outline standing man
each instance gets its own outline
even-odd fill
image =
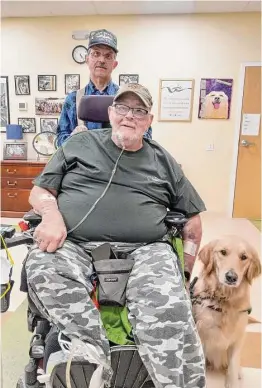
[[[58,146],[62,145],[68,137],[78,132],[86,129],[90,130],[102,128],[102,123],[85,122],[83,127],[77,119],[77,109],[79,101],[83,95],[115,95],[119,88],[119,86],[112,82],[111,75],[113,71],[118,65],[116,58],[118,52],[117,45],[117,39],[114,34],[104,29],[93,31],[90,34],[88,49],[86,60],[90,73],[90,81],[84,88],[77,91],[72,92],[66,97],[60,117],[57,129],[57,142]],[[152,130],[150,127],[143,137],[152,139]]]

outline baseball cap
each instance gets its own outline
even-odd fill
[[[121,96],[126,93],[131,92],[137,95],[143,102],[147,108],[151,109],[153,105],[152,97],[148,89],[142,85],[140,84],[130,83],[120,87],[114,98],[114,102]]]
[[[116,53],[118,52],[117,47],[117,39],[115,35],[109,31],[105,29],[99,29],[101,30],[91,31],[90,33],[89,40],[88,49],[95,45],[103,44],[113,49]]]

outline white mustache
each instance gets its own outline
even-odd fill
[[[135,126],[131,124],[133,123],[129,122],[127,123],[123,123],[120,125],[125,126],[126,126],[130,128],[135,129]]]

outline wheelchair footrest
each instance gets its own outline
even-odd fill
[[[135,345],[131,345],[129,346],[115,346],[111,347],[111,360],[113,372],[113,377],[111,383],[111,387],[120,388],[153,388],[155,387],[149,376],[149,375],[140,357]]]
[[[95,364],[91,364],[87,361],[73,361],[70,368],[70,379],[72,387],[77,388],[88,388],[92,376],[97,366]],[[67,388],[66,381],[66,367],[67,363],[61,363],[54,368],[51,375],[51,388]]]
[[[156,388],[152,382],[135,346],[115,346],[111,348],[111,358],[113,373],[111,384],[111,387],[118,388]],[[95,364],[91,364],[87,361],[73,361],[70,370],[70,375],[72,387],[77,388],[89,388],[89,384],[92,376],[97,367]],[[51,375],[51,384],[52,388],[66,388],[66,363],[61,363],[54,368]]]

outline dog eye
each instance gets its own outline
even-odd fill
[[[240,260],[246,260],[247,258],[248,257],[244,254],[242,254],[240,258],[242,259]]]
[[[223,256],[226,256],[227,253],[225,249],[223,249],[220,251]]]

